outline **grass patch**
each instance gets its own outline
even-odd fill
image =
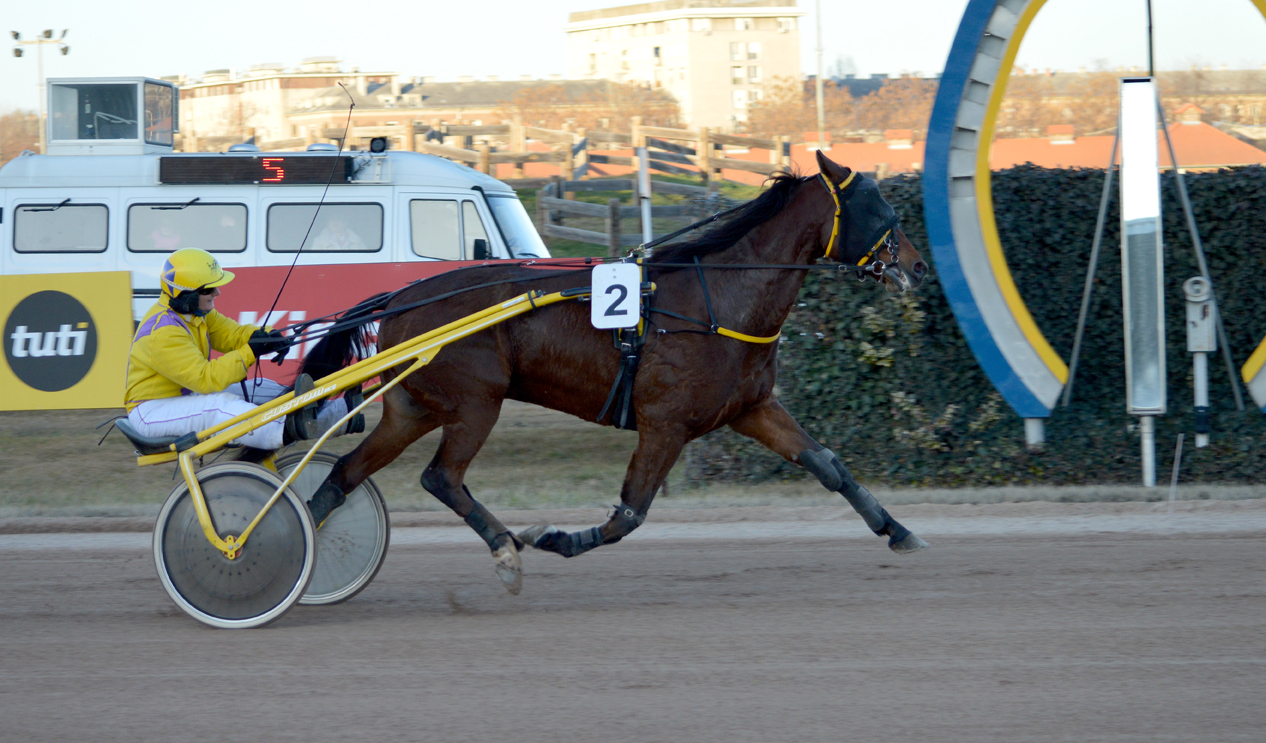
[[[116,431],[100,446],[96,445],[105,429],[95,430],[96,425],[124,411],[118,410],[0,412],[0,509],[26,511],[110,508],[121,506],[158,506],[177,483],[174,464],[138,467],[130,444]],[[629,458],[637,443],[637,433],[597,426],[555,411],[506,401],[500,421],[467,473],[466,482],[477,498],[491,506],[522,508],[577,506],[607,506],[617,501]],[[421,488],[418,478],[438,447],[441,434],[438,430],[412,445],[395,461],[373,476],[393,510],[433,510],[446,508]],[[352,450],[365,436],[359,435],[333,439],[324,450],[340,455]],[[670,492],[681,492],[685,485],[683,467],[678,467],[670,477]],[[375,427],[382,407],[370,405],[368,429]]]

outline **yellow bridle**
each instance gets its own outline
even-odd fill
[[[831,197],[835,205],[834,224],[824,257],[830,260],[841,260],[832,256],[832,252],[836,250],[837,238],[840,230],[842,206],[839,199],[839,194],[853,181],[858,171],[852,171],[846,179],[837,187],[832,184],[823,173],[819,172],[819,176]],[[890,228],[883,235],[859,261],[856,265],[861,266],[870,261],[878,250],[888,239],[892,232]]]

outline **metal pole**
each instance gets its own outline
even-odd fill
[[[1119,129],[1115,135],[1109,162],[1105,174],[1105,179],[1092,246],[1074,343],[1070,361],[1068,381],[1065,385],[1061,402],[1062,407],[1068,407],[1071,397],[1090,301],[1105,222],[1107,209],[1111,195],[1111,186],[1120,134]]]
[[[643,244],[653,242],[653,232],[651,202],[651,183],[649,175],[647,147],[637,147],[636,152],[639,161],[638,180],[638,195],[641,215]]]
[[[44,77],[42,67],[42,54],[43,44],[37,44],[37,85],[39,93],[39,147],[41,155],[46,154],[46,101]]]
[[[1148,24],[1147,28],[1148,34],[1148,45],[1149,77],[1155,77],[1154,68],[1153,41],[1152,5],[1151,0],[1147,0],[1147,14]]]
[[[1155,435],[1155,417],[1150,415],[1140,416],[1141,449],[1143,477],[1143,485],[1150,488],[1156,486]]]
[[[818,144],[820,149],[826,149],[826,145],[824,133],[825,128],[824,117],[823,67],[821,0],[816,0],[817,42],[817,72],[815,82],[816,105],[818,136]]]
[[[1179,167],[1165,119],[1163,109],[1158,101],[1158,115],[1168,150],[1175,173],[1180,197],[1201,275],[1209,285],[1215,312],[1216,325],[1224,360],[1237,409],[1241,413],[1245,409],[1237,376],[1235,372],[1235,364],[1218,307],[1218,302],[1215,286],[1210,276],[1201,241],[1195,221],[1183,174]]]
[[[1209,403],[1208,390],[1207,352],[1194,352],[1193,357],[1193,371],[1194,403],[1197,419],[1204,417],[1207,421]],[[1206,426],[1201,424],[1205,421],[1198,420],[1195,441],[1196,448],[1203,448],[1208,446],[1209,440],[1209,434]]]
[[[1169,503],[1168,514],[1172,517],[1178,479],[1182,455],[1183,442],[1185,434],[1181,432],[1178,436],[1174,457],[1171,476],[1171,485],[1169,495]]]

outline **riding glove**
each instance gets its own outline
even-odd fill
[[[290,338],[285,337],[280,330],[274,329],[270,330],[260,329],[253,332],[248,342],[257,358],[274,353],[284,352],[290,348],[294,341]]]

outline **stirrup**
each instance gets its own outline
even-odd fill
[[[319,436],[319,430],[316,418],[316,406],[308,405],[287,415],[283,432],[283,445],[287,445],[296,441],[314,439]],[[295,379],[294,394],[296,398],[313,390],[315,386],[311,377],[307,374],[301,374]]]
[[[360,384],[348,389],[343,398],[349,412],[364,402],[364,397]],[[363,411],[350,418],[346,424],[344,434],[350,434],[363,433],[366,428],[366,423]]]

